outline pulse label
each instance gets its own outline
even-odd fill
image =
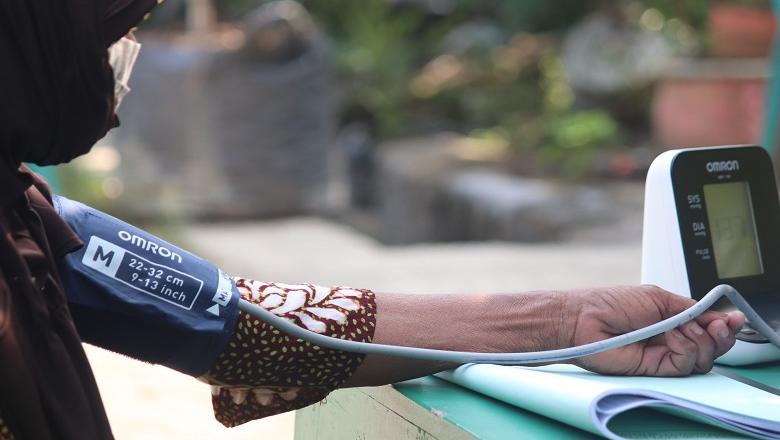
[[[179,307],[190,310],[193,306],[203,286],[203,281],[192,276],[163,265],[157,264],[123,248],[96,236],[92,236],[82,259],[83,264],[107,276],[115,279],[137,290]]]

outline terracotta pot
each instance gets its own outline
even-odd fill
[[[748,61],[738,60],[711,59],[707,60],[686,60],[686,65],[669,74],[659,82],[654,93],[652,116],[655,140],[665,148],[713,145],[755,143],[759,141],[763,124],[765,77],[766,63],[759,60]]]
[[[711,51],[715,56],[726,57],[766,57],[770,53],[776,25],[774,16],[771,9],[727,4],[720,3],[713,6],[709,11],[709,30],[711,42]]]

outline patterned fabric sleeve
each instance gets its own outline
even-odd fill
[[[257,419],[301,408],[322,400],[331,391],[342,385],[355,372],[365,356],[323,348],[286,335],[265,323],[241,312],[234,336],[212,369],[200,379],[212,385],[212,401],[216,419],[226,426],[232,427]],[[372,342],[375,323],[375,303],[373,294],[370,290],[341,287],[327,288],[309,284],[293,285],[278,283],[267,283],[236,277],[238,289],[244,299],[251,301],[311,331],[344,339],[366,342]]]

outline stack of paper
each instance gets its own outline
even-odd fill
[[[467,365],[450,372],[440,373],[439,377],[513,405],[612,439],[649,438],[734,438],[736,434],[755,438],[780,439],[780,395],[773,393],[771,386],[760,388],[715,373],[679,378],[621,377],[597,375],[570,365],[554,365],[534,368],[487,365]]]

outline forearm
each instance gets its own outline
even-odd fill
[[[559,292],[532,292],[520,294],[476,294],[458,295],[376,294],[377,314],[376,328],[373,342],[377,343],[447,350],[483,352],[526,352],[560,348],[570,343],[574,326],[567,317],[564,294]],[[370,386],[392,383],[452,368],[452,364],[379,356],[368,356],[345,386]]]

